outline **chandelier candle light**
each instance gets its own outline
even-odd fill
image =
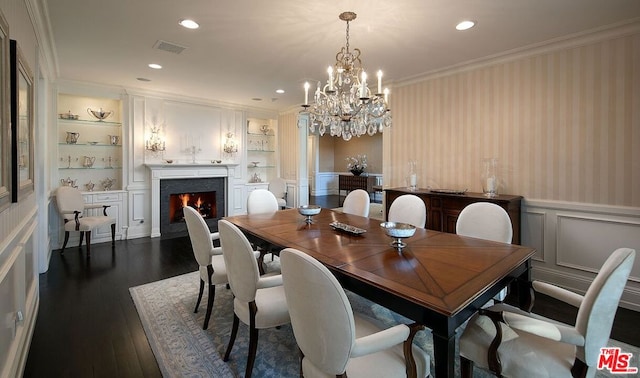
[[[357,15],[353,12],[344,12],[339,15],[339,19],[346,22],[346,43],[336,55],[336,64],[328,68],[328,81],[323,87],[320,81],[314,95],[314,103],[309,105],[309,93],[310,85],[307,81],[304,85],[305,93],[305,100],[302,112],[310,115],[309,131],[314,134],[317,126],[320,135],[324,135],[328,127],[331,136],[341,136],[346,142],[354,136],[360,137],[365,134],[373,135],[377,132],[382,132],[385,127],[390,127],[392,123],[388,102],[389,89],[382,90],[382,71],[377,71],[377,90],[375,94],[367,87],[367,73],[363,70],[360,56],[361,52],[357,47],[350,51],[349,38],[349,22],[355,20]]]

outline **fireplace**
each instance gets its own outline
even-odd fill
[[[151,237],[168,237],[161,232],[161,228],[171,232],[179,225],[182,229],[180,233],[187,236],[186,225],[178,223],[171,224],[167,221],[169,214],[168,206],[164,207],[163,200],[168,202],[169,194],[164,193],[167,189],[167,184],[176,183],[186,179],[187,186],[177,190],[172,190],[168,193],[194,193],[212,191],[216,192],[216,218],[206,219],[212,231],[217,229],[217,219],[229,215],[235,215],[236,210],[241,209],[242,192],[236,189],[235,178],[240,175],[235,172],[236,164],[232,163],[220,164],[203,164],[181,163],[166,164],[158,163],[145,163],[151,174],[151,193],[149,205],[151,209]],[[217,188],[213,189],[207,188],[196,188],[188,184],[191,180],[196,183],[201,179],[205,180],[216,179]],[[135,218],[136,212],[141,213],[142,209],[133,208]],[[160,188],[162,181],[165,188],[162,196]],[[143,214],[138,214],[141,218]]]
[[[213,177],[211,178],[194,178],[166,179],[160,180],[160,231],[163,239],[179,237],[188,235],[183,208],[189,206],[197,210],[203,217],[212,232],[217,231],[217,221],[225,216],[224,212],[225,196],[225,177]]]

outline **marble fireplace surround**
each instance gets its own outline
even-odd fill
[[[224,206],[225,214],[232,214],[232,204],[234,203],[233,178],[237,164],[145,164],[151,173],[151,237],[160,237],[160,181],[164,179],[212,178],[226,178],[225,183],[225,197]]]

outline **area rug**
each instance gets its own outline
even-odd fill
[[[142,322],[145,332],[162,373],[164,377],[243,377],[246,365],[248,341],[248,327],[241,323],[229,363],[221,361],[229,338],[233,316],[231,291],[222,286],[216,287],[216,297],[208,331],[201,330],[206,310],[206,290],[198,313],[193,313],[199,286],[199,277],[197,271],[164,280],[130,288],[130,292]],[[253,372],[253,377],[299,377],[299,355],[291,327],[287,325],[277,329],[260,330],[257,355]],[[411,323],[407,319],[361,297],[352,293],[347,294],[355,311],[359,311],[378,319],[383,323],[390,326],[400,322]],[[433,357],[431,334],[427,331],[420,331],[416,337],[416,343]],[[609,345],[621,347],[623,352],[633,352],[633,360],[630,366],[638,366],[638,348],[612,340]],[[475,368],[474,377],[491,377],[485,372]],[[598,377],[614,376],[599,372]],[[457,365],[456,372],[459,377],[459,370]]]

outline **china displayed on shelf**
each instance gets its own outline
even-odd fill
[[[67,144],[76,144],[80,135],[78,132],[67,132],[66,141]]]
[[[93,167],[94,164],[96,159],[95,156],[91,157],[88,156],[84,156],[84,159],[82,165],[87,168],[89,168]]]
[[[65,178],[67,179],[61,179],[60,181],[62,186],[68,186],[72,187],[77,188],[76,181],[77,183],[77,178],[76,180],[72,179],[69,177]]]
[[[111,190],[113,186],[115,183],[115,178],[105,178],[101,183],[103,187],[104,190],[107,191]]]
[[[112,114],[113,114],[113,111],[105,111],[101,108],[98,110],[92,110],[91,108],[87,108],[87,113],[98,119],[98,121],[103,121],[107,118]]]
[[[59,114],[59,118],[65,120],[78,120],[79,118],[80,117],[76,114],[72,114],[71,110],[70,109],[68,113],[63,113]]]
[[[66,185],[79,186],[81,190],[89,192],[96,191],[121,189],[122,171],[122,126],[117,109],[121,109],[120,99],[80,96],[58,93],[58,114],[57,125],[59,138],[58,143],[58,150],[59,162],[57,179],[64,185],[65,177],[71,173],[75,176],[72,183]]]

